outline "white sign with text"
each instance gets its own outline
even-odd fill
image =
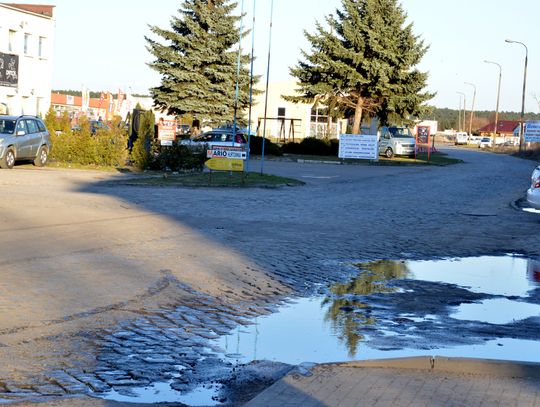
[[[527,121],[525,126],[525,130],[524,135],[525,142],[540,142],[540,121]]]
[[[338,157],[341,158],[374,160],[378,160],[378,139],[377,135],[363,135],[341,134],[339,141],[339,150]]]

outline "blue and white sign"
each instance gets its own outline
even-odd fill
[[[525,125],[524,138],[526,143],[527,142],[540,142],[540,121],[527,121]]]
[[[360,135],[342,134],[339,139],[339,150],[338,157],[341,158],[374,160],[378,160],[378,139],[377,135]]]

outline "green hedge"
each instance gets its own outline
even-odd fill
[[[258,136],[250,136],[250,155],[261,155],[262,153],[263,138]],[[280,146],[276,144],[265,138],[265,155],[282,156],[283,152]]]
[[[330,156],[338,156],[339,142],[337,139],[327,140],[310,137],[303,139],[300,143],[292,142],[287,143],[282,146],[283,152],[289,154],[309,155]]]
[[[74,163],[84,165],[111,166],[124,166],[127,158],[127,141],[128,133],[123,129],[119,128],[119,120],[113,121],[108,129],[100,129],[94,134],[92,134],[88,120],[82,117],[79,122],[80,129],[75,131],[69,130],[65,130],[65,123],[52,128],[64,128],[58,132],[50,131],[53,145],[50,155],[51,159],[67,163]]]

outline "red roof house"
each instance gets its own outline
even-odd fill
[[[497,124],[497,129],[496,133],[502,136],[513,136],[515,129],[519,126],[520,122],[519,121],[505,120],[499,120]],[[493,122],[477,130],[481,134],[489,134],[494,132],[495,123]]]

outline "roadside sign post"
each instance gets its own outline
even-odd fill
[[[212,171],[226,171],[230,173],[230,177],[232,177],[232,172],[242,172],[242,183],[244,183],[244,163],[247,157],[247,153],[245,149],[241,147],[223,146],[213,146],[207,150],[207,158],[210,158],[205,162],[205,166],[210,170],[210,183],[212,178]]]
[[[356,135],[348,134],[341,134],[339,140],[339,148],[338,157],[342,159],[363,159],[367,160],[378,161],[378,135],[364,135],[360,134]]]
[[[534,142],[540,142],[540,121],[527,121],[525,125],[524,138],[525,142],[529,143]]]
[[[160,141],[161,146],[172,146],[176,138],[176,132],[177,124],[176,120],[168,120],[160,119],[158,122],[158,138]]]

